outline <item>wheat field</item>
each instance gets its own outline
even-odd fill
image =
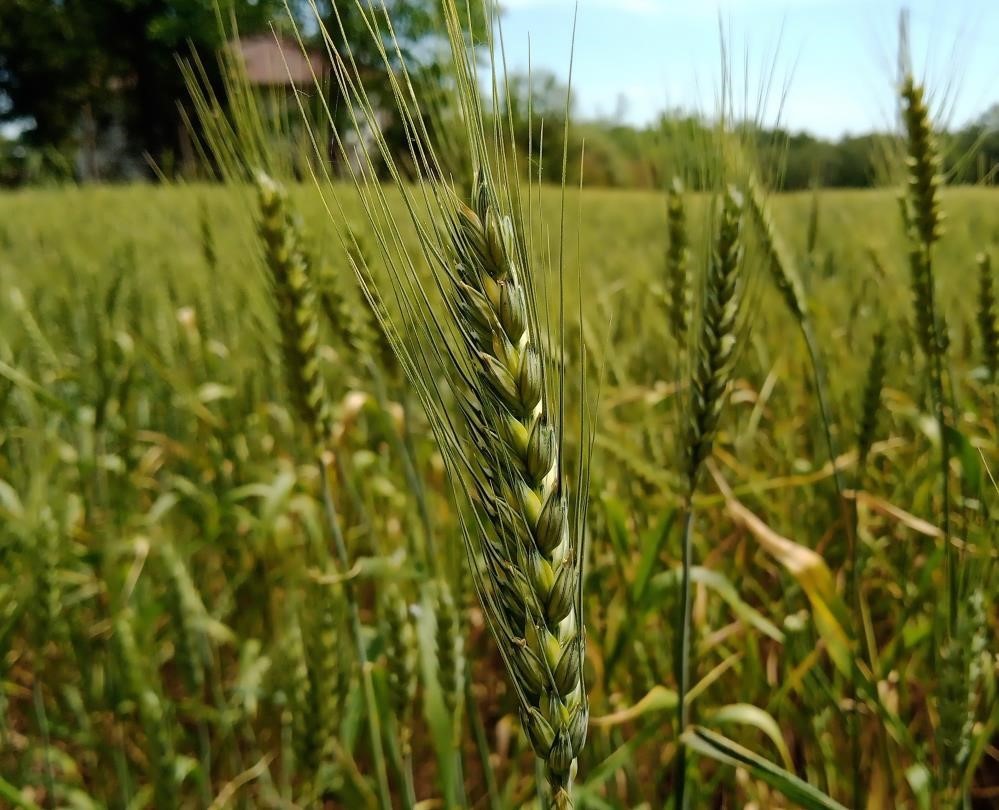
[[[216,182],[22,191],[0,195],[0,712],[0,803],[19,808],[595,808],[985,808],[999,801],[996,579],[999,330],[993,261],[999,261],[995,190],[949,187],[927,96],[900,49],[899,133],[885,141],[881,190],[783,195],[722,86],[718,116],[688,133],[665,132],[671,185],[658,194],[542,186],[544,150],[528,122],[527,144],[482,89],[480,56],[468,49],[459,4],[446,0],[440,12],[452,59],[441,79],[454,98],[420,97],[388,17],[357,6],[391,76],[389,95],[373,101],[349,49],[328,48],[342,116],[297,99],[300,113],[262,101],[235,64],[222,62],[227,104],[221,104],[199,63],[184,63],[203,168]],[[389,147],[381,121],[387,103],[406,138],[402,153]],[[493,41],[486,43],[495,90],[505,81]]]
[[[0,515],[0,641],[0,796],[14,807],[525,807],[540,803],[531,744],[469,577],[461,522],[428,418],[366,303],[314,188],[291,189],[313,265],[318,368],[329,404],[332,440],[320,468],[285,378],[281,333],[256,232],[253,189],[209,186],[26,191],[0,196]],[[693,807],[943,807],[962,794],[976,808],[997,800],[995,536],[996,396],[982,339],[977,253],[999,247],[996,191],[950,188],[941,195],[947,226],[935,255],[938,301],[948,326],[952,521],[946,540],[940,525],[939,434],[916,335],[906,243],[894,191],[779,195],[772,200],[775,223],[800,269],[821,354],[846,518],[836,492],[806,347],[780,294],[761,271],[746,291],[751,312],[710,457],[693,498],[690,709],[699,736],[688,737]],[[583,604],[589,723],[572,790],[575,807],[662,807],[673,793],[679,738],[675,668],[685,498],[683,447],[690,362],[670,326],[665,196],[632,192],[568,191],[565,204],[567,278],[569,357],[595,382]],[[960,667],[947,655],[945,541],[961,552]],[[691,264],[705,262],[709,195],[687,198]],[[348,558],[340,569],[324,524],[323,470],[328,470]],[[348,223],[361,245],[374,242],[351,188],[342,189]],[[884,333],[883,383],[871,394],[869,368],[877,333]],[[862,573],[852,602],[848,521],[853,521]],[[559,216],[562,193],[554,187],[539,194],[547,218]],[[577,421],[579,386],[569,377],[567,421]],[[405,230],[415,265],[421,255],[414,232]],[[751,242],[748,261],[763,262],[760,245]],[[351,631],[350,606],[357,607],[359,639]]]

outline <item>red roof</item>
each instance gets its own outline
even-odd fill
[[[296,40],[267,34],[242,38],[229,45],[237,50],[244,63],[247,78],[250,84],[262,86],[307,86],[313,84],[313,77],[322,78],[326,72],[327,60],[324,54],[312,51],[306,56]]]

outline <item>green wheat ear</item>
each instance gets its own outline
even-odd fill
[[[454,291],[458,325],[478,377],[468,392],[464,413],[474,448],[479,452],[473,475],[480,507],[491,529],[483,545],[487,581],[478,588],[521,701],[521,719],[537,755],[545,761],[556,804],[567,805],[572,766],[585,740],[588,710],[582,672],[583,633],[577,605],[581,571],[577,554],[579,539],[570,534],[568,500],[559,457],[557,413],[548,401],[538,328],[529,316],[523,266],[511,218],[502,211],[484,171],[477,172],[474,188],[474,210],[457,202],[449,225],[456,273]]]
[[[355,282],[353,271],[346,267],[336,267],[324,258],[314,262],[317,269],[316,284],[320,308],[336,342],[349,351],[357,358],[370,358],[373,352],[374,336],[369,322],[364,315],[364,309],[360,302],[360,296],[353,294]]]
[[[340,636],[344,618],[335,592],[323,585],[316,584],[310,589],[315,605],[307,627],[308,641],[306,645],[307,672],[311,674],[312,705],[315,742],[318,754],[316,787],[320,793],[328,789],[335,768],[336,758],[335,748],[340,739],[342,665]]]
[[[135,636],[135,615],[131,608],[125,608],[114,621],[114,633],[118,656],[119,669],[124,695],[134,703],[146,741],[146,753],[154,789],[153,800],[156,807],[176,807],[180,801],[176,776],[176,761],[169,720],[165,712],[162,698],[153,685],[159,680],[147,665],[148,661],[141,652]]]
[[[860,469],[864,467],[873,442],[877,427],[877,421],[886,371],[885,358],[886,337],[883,331],[879,331],[875,336],[861,403],[861,410],[857,438]]]
[[[331,434],[331,422],[324,380],[319,367],[319,328],[316,302],[300,231],[288,208],[287,193],[282,185],[261,172],[255,177],[260,211],[259,231],[264,250],[266,263],[270,272],[279,328],[281,333],[285,372],[289,390],[298,415],[309,431],[312,440],[317,447],[323,447]]]
[[[744,202],[743,195],[733,187],[729,187],[724,197],[717,234],[707,272],[702,313],[695,350],[686,442],[687,462],[686,472],[691,492],[695,486],[700,467],[709,454],[733,370],[737,347],[740,309],[743,290],[741,267],[745,256],[742,238]]]
[[[692,302],[692,294],[690,280],[690,254],[684,186],[680,178],[674,178],[667,195],[667,216],[668,244],[666,258],[667,292],[669,321],[674,338],[682,344],[686,337],[688,327]]]
[[[814,264],[815,255],[817,250],[820,230],[820,212],[821,208],[819,188],[818,182],[812,182],[811,195],[808,222],[806,232],[806,254],[810,264]]]
[[[807,301],[803,284],[792,254],[777,229],[762,189],[754,175],[750,175],[747,184],[747,193],[748,207],[757,228],[772,278],[787,307],[799,323],[808,319]]]
[[[988,254],[982,252],[977,258],[979,274],[978,306],[977,317],[982,349],[982,355],[990,383],[994,385],[999,381],[999,313],[997,309],[991,260]]]
[[[175,657],[187,681],[188,689],[197,694],[202,690],[205,680],[205,648],[198,627],[205,610],[196,586],[187,567],[171,542],[164,542],[160,548],[168,582],[167,601],[177,637],[175,648]]]
[[[465,668],[463,631],[461,624],[459,612],[451,591],[444,579],[435,581],[432,595],[436,620],[436,643],[438,659],[438,677],[445,705],[452,717],[455,733],[459,731],[461,700],[464,688]]]
[[[908,136],[908,152],[907,161],[910,204],[908,214],[911,225],[919,236],[919,240],[927,249],[941,238],[943,217],[939,201],[939,187],[941,183],[940,159],[923,88],[917,84],[912,76],[908,74],[902,85],[903,114]]]
[[[408,753],[412,732],[412,723],[418,685],[418,654],[415,629],[409,613],[409,606],[398,587],[390,583],[384,588],[383,599],[384,633],[389,704],[399,725],[400,740],[404,750]]]
[[[305,775],[313,773],[318,764],[319,746],[317,740],[318,735],[315,690],[310,674],[305,642],[298,609],[294,608],[289,611],[287,622],[287,633],[283,645],[284,659],[288,668],[287,674],[292,728],[292,742],[297,768]]]
[[[685,446],[688,501],[682,538],[682,568],[680,610],[674,662],[678,690],[677,727],[681,733],[689,726],[690,712],[688,696],[692,671],[692,604],[690,571],[693,565],[693,499],[703,462],[709,457],[737,357],[742,302],[745,289],[742,270],[744,261],[743,227],[744,197],[735,187],[729,186],[724,195],[712,250],[703,287],[701,313],[694,350]],[[689,808],[690,795],[687,785],[687,749],[682,744],[676,758],[675,807]]]
[[[926,356],[933,361],[946,349],[946,332],[940,313],[936,310],[932,257],[933,246],[941,238],[943,215],[939,203],[940,161],[928,108],[925,101],[923,88],[909,74],[904,81],[901,90],[903,114],[907,137],[908,194],[899,199],[902,219],[910,244],[909,262],[915,307],[916,329],[918,340]],[[936,375],[935,362],[930,362],[931,373]]]
[[[62,563],[63,545],[64,539],[57,521],[48,506],[41,510],[39,522],[34,541],[37,553],[37,565],[35,591],[39,610],[40,623],[37,642],[42,647],[49,640],[62,641],[68,632],[63,614],[63,595],[59,579],[59,574]]]

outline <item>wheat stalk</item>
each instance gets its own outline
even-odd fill
[[[744,197],[735,187],[729,187],[724,196],[716,238],[706,277],[703,306],[695,350],[685,447],[687,454],[686,475],[690,491],[695,490],[702,463],[709,454],[730,381],[738,344],[738,323],[742,298],[741,269],[744,257],[742,237]]]
[[[305,424],[320,472],[322,498],[333,549],[341,575],[350,569],[350,561],[331,488],[331,455],[327,448],[332,434],[331,421],[324,380],[320,371],[318,351],[319,329],[317,306],[300,233],[288,205],[286,192],[281,185],[262,172],[257,172],[256,179],[261,215],[259,228],[267,265],[273,282],[273,292],[281,332],[286,378],[299,419]],[[378,709],[369,667],[358,605],[353,585],[348,578],[343,585],[358,664],[360,668],[368,725],[368,735],[375,767],[379,798],[384,810],[390,806],[390,793],[383,749],[379,730]]]
[[[930,393],[940,437],[940,467],[942,502],[942,535],[946,564],[947,590],[947,623],[943,641],[939,648],[940,679],[938,705],[941,713],[943,766],[940,781],[956,803],[958,794],[966,791],[961,787],[959,753],[963,747],[967,706],[968,662],[965,640],[968,616],[961,603],[962,574],[958,552],[951,540],[950,459],[950,441],[944,375],[949,340],[945,321],[937,305],[933,264],[935,243],[941,239],[943,216],[940,205],[941,163],[923,90],[908,73],[902,81],[901,94],[907,142],[908,195],[901,202],[903,222],[910,242],[910,267],[919,343],[926,357],[930,384]]]
[[[690,713],[688,703],[691,671],[692,599],[690,576],[693,565],[693,499],[703,462],[709,456],[730,383],[738,349],[741,306],[745,284],[742,275],[745,248],[742,241],[744,197],[731,185],[724,194],[715,240],[707,269],[692,374],[685,446],[688,499],[682,541],[682,568],[679,627],[675,660],[678,699],[677,714],[677,733],[681,735],[689,723]],[[675,808],[689,807],[690,797],[687,787],[687,749],[681,744],[676,763]]]
[[[939,201],[940,161],[922,86],[916,84],[910,73],[902,81],[901,94],[907,139],[908,195],[900,200],[903,221],[910,244],[910,269],[919,342],[926,356],[930,379],[930,390],[940,434],[943,512],[942,527],[945,537],[950,536],[949,445],[944,386],[944,357],[947,347],[946,327],[937,306],[933,268],[933,247],[942,235],[942,214]],[[945,540],[948,572],[949,623],[952,636],[956,630],[958,607],[958,580],[957,561],[953,545]]]
[[[398,224],[388,211],[374,164],[366,160],[353,175],[401,314],[390,313],[368,267],[357,272],[412,385],[419,392],[459,498],[472,507],[463,519],[463,534],[476,589],[518,701],[522,725],[542,764],[557,808],[571,807],[571,780],[586,734],[588,707],[582,671],[584,636],[581,612],[583,514],[586,495],[586,447],[575,492],[570,492],[563,455],[564,347],[550,352],[540,321],[547,317],[529,256],[517,181],[510,174],[503,128],[487,137],[476,76],[459,22],[458,4],[450,0],[443,5],[464,123],[468,127],[475,168],[469,205],[459,199],[432,151],[401,52],[402,70],[390,69],[396,111],[415,136],[411,157],[424,184],[411,193],[382,139],[376,143],[402,196],[420,241],[422,256],[435,273],[429,286],[406,253]],[[326,41],[340,88],[352,102],[353,125],[379,131],[356,64],[338,51],[327,33]],[[381,36],[377,14],[362,12],[373,36]],[[350,150],[338,132],[333,133],[338,147],[349,160]],[[430,299],[431,293],[443,298],[442,313]],[[447,381],[449,397],[440,393],[441,377]],[[558,328],[564,328],[564,312],[560,309]]]

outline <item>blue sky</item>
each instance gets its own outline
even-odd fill
[[[726,33],[740,95],[748,88],[751,114],[761,107],[756,98],[769,77],[772,88],[763,118],[770,125],[779,118],[784,125],[831,137],[889,127],[893,108],[892,84],[896,59],[899,0],[580,0],[575,44],[574,83],[581,116],[613,115],[623,103],[628,121],[643,123],[668,106],[712,112],[720,73],[720,22]],[[938,114],[960,126],[999,99],[999,0],[909,0],[913,60],[917,71],[936,92]],[[529,55],[535,70],[542,68],[567,77],[575,0],[500,0],[506,10],[502,23],[507,61],[511,70],[526,70]]]

